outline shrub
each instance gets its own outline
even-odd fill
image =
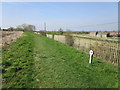
[[[59,35],[63,35],[63,33],[64,33],[62,28],[61,27],[58,31]]]
[[[46,36],[46,32],[44,31],[41,31],[37,32],[44,36]]]
[[[74,45],[74,41],[73,36],[72,36],[70,31],[67,31],[65,35],[65,43],[70,46],[73,46]]]
[[[54,32],[52,35],[52,39],[54,39]]]

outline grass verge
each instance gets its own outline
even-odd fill
[[[3,88],[24,88],[33,87],[33,83],[32,82],[34,81],[33,76],[34,67],[33,52],[33,38],[31,34],[31,33],[26,32],[25,34],[24,32],[24,36],[16,40],[18,41],[14,42],[9,46],[7,46],[3,48],[2,57],[2,72],[3,74],[2,73],[3,79]]]

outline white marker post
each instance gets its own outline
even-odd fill
[[[89,51],[90,57],[89,62],[91,65],[92,62],[93,50],[91,50]]]

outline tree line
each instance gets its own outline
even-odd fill
[[[0,30],[7,31],[35,31],[35,29],[36,29],[34,25],[26,24],[21,24],[23,25],[18,25],[15,29],[14,27],[10,27],[7,29],[1,29],[1,28],[0,26]]]
[[[48,34],[61,35],[65,34],[69,32],[71,32],[71,34],[89,34],[91,32],[85,31],[72,31],[69,29],[68,28],[65,32],[61,27],[60,29],[57,30],[59,31],[46,31],[47,35]]]

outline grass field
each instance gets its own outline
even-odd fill
[[[23,37],[19,39],[14,43],[13,43],[9,46],[4,48],[3,55],[3,70],[4,70],[3,74],[4,84],[3,82],[3,87],[7,88],[12,87],[21,88],[25,87],[32,88],[30,87],[39,88],[117,88],[118,86],[118,67],[110,64],[94,57],[93,62],[91,65],[88,63],[89,57],[90,56],[81,51],[79,51],[73,48],[59,42],[53,40],[46,37],[31,33],[25,33]]]

